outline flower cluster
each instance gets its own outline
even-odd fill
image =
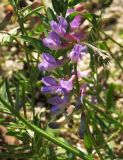
[[[85,56],[87,52],[87,48],[85,45],[81,44],[81,42],[84,38],[84,33],[81,29],[80,27],[83,21],[83,19],[81,15],[76,15],[73,20],[69,23],[68,24],[67,18],[70,14],[74,12],[74,10],[73,9],[69,9],[66,14],[66,18],[59,16],[56,21],[52,20],[50,23],[51,30],[48,35],[47,37],[46,37],[42,40],[44,45],[44,46],[56,51],[60,50],[64,50],[67,56],[61,55],[62,58],[58,58],[56,59],[52,54],[48,53],[43,53],[41,59],[42,57],[42,61],[38,66],[39,70],[44,71],[51,72],[57,68],[61,67],[68,63],[71,63],[74,67],[74,63],[76,66],[78,61],[82,60],[83,56]],[[48,99],[48,103],[52,105],[51,112],[51,113],[56,115],[62,113],[65,109],[66,107],[70,105],[70,100],[71,94],[74,89],[74,84],[76,78],[79,82],[79,78],[84,77],[88,75],[89,71],[79,72],[81,71],[75,71],[74,68],[71,71],[71,75],[68,79],[68,75],[65,75],[65,78],[61,78],[56,81],[54,77],[48,76],[42,78],[42,82],[46,85],[41,88],[41,92],[44,94],[49,94],[52,96]],[[81,87],[80,88],[80,95],[77,96],[79,96],[84,95],[85,85]]]

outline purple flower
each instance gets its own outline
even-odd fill
[[[67,27],[68,25],[66,19],[60,16],[59,18],[58,16],[58,24],[56,21],[52,20],[50,23],[51,29],[58,34],[63,36],[64,34],[65,32],[66,34]]]
[[[41,88],[41,92],[43,92],[44,94],[51,93],[49,94],[54,94],[58,92],[59,90],[59,86],[55,80],[54,78],[50,77],[44,77],[43,79],[42,77],[42,82],[47,86],[45,86]]]
[[[60,44],[61,44],[60,38],[57,33],[56,33],[52,31],[53,32],[50,32],[48,37],[43,39],[43,42],[44,46],[45,46],[53,50],[57,50],[61,48]]]
[[[62,17],[59,17],[58,19],[58,23],[55,21],[51,21],[50,23],[51,29],[55,32],[62,38],[68,41],[74,41],[75,43],[76,39],[76,38],[68,33],[66,33],[67,27],[68,25],[66,19]],[[64,44],[60,47],[64,48]],[[68,43],[67,45],[69,45]]]
[[[76,38],[77,41],[81,41],[85,39],[86,39],[87,35],[88,34],[81,29],[78,30],[74,31],[71,33],[71,37],[72,35],[75,39]]]
[[[46,77],[42,78],[42,82],[47,86],[42,87],[41,90],[43,93],[48,94],[46,93],[54,94],[58,93],[64,95],[65,97],[65,94],[70,92],[73,88],[73,81],[75,77],[75,75],[73,75],[69,80],[65,80],[61,79],[58,84],[55,79],[51,77]]]
[[[75,17],[70,24],[70,26],[71,30],[74,30],[80,27],[82,19],[83,18],[79,15],[75,16]]]
[[[79,44],[75,44],[77,45],[74,45],[74,47],[71,52],[70,51],[69,58],[70,58],[72,62],[76,62],[82,58],[86,53],[87,51],[87,47]]]
[[[60,83],[61,88],[63,88],[67,93],[71,91],[73,88],[73,80],[75,79],[75,75],[71,75],[73,76],[68,80],[62,80],[64,79],[60,80],[59,84]]]
[[[57,105],[62,103],[63,101],[63,99],[62,98],[58,96],[55,96],[51,98],[48,100],[48,104],[49,103],[53,105]]]
[[[80,15],[76,15],[72,21],[70,23],[70,29],[73,30],[78,29],[83,21],[83,19],[81,15],[79,14]],[[67,12],[66,16],[68,16],[73,13],[77,11],[74,9],[68,9]]]
[[[47,86],[52,86],[57,85],[57,83],[55,79],[51,77],[47,76],[47,77],[42,78],[42,82]]]
[[[69,103],[68,97],[66,96],[65,96],[62,98],[58,96],[56,96],[51,98],[48,100],[48,104],[49,103],[53,105],[51,109],[51,113],[54,114],[59,114],[63,112]]]
[[[57,68],[63,64],[64,60],[63,59],[61,60],[57,60],[52,56],[48,53],[43,53],[42,56],[42,63],[39,63],[38,66],[39,70],[46,71],[50,71]]]

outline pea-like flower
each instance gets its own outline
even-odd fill
[[[50,93],[50,94],[54,94],[58,92],[59,90],[59,86],[54,78],[47,76],[48,77],[44,77],[43,76],[42,81],[46,86],[44,86],[41,88],[41,92],[45,94]]]
[[[79,15],[75,16],[75,17],[70,24],[71,31],[72,30],[74,30],[78,28],[78,26],[79,28],[82,20],[82,19],[80,15]]]
[[[69,99],[67,95],[63,96],[65,97],[55,96],[53,97],[48,100],[48,104],[49,103],[53,105],[51,108],[51,113],[54,114],[59,114],[63,112],[69,103]]]
[[[67,20],[63,17],[59,16],[61,17],[58,17],[58,22],[57,22],[53,20],[50,22],[51,30],[52,28],[53,32],[56,32],[59,36],[67,41],[74,41],[75,42],[76,41],[76,37],[72,36],[71,34],[67,33],[67,29],[68,25]],[[63,46],[62,47],[63,49]]]
[[[69,58],[70,58],[72,62],[77,62],[85,55],[87,51],[87,47],[83,45],[77,44],[75,45],[74,46],[74,47],[70,53],[69,54]]]
[[[55,50],[64,49],[70,46],[71,46],[71,42],[77,43],[76,42],[81,40],[85,38],[85,34],[80,28],[78,32],[78,29],[80,26],[82,22],[82,18],[81,15],[76,15],[78,16],[75,16],[73,20],[70,23],[70,29],[68,33],[68,24],[67,20],[63,17],[59,16],[57,21],[52,20],[50,23],[51,31],[48,36],[49,37],[44,38],[43,41],[44,46],[45,46],[51,49],[51,50]],[[74,12],[74,10],[70,11],[73,12]]]
[[[84,20],[80,14],[79,14],[77,15],[76,15],[70,23],[70,28],[72,31],[79,28],[83,21]],[[67,12],[66,16],[68,16],[76,11],[74,10],[76,9],[71,9],[71,8],[67,10]]]
[[[48,37],[44,38],[43,41],[44,46],[45,46],[53,50],[57,50],[61,48],[61,43],[60,38],[58,34],[56,32],[52,31],[53,32],[50,32]]]
[[[50,94],[55,95],[55,96],[49,99],[48,102],[48,103],[52,104],[51,111],[51,113],[56,115],[62,113],[68,105],[69,103],[69,94],[70,92],[73,88],[73,81],[75,77],[75,75],[72,75],[70,79],[67,80],[61,79],[58,84],[55,79],[51,77],[46,77],[42,78],[42,82],[46,85],[42,87],[41,90],[44,94]]]
[[[59,35],[63,36],[66,32],[68,24],[65,18],[64,18],[60,16],[59,18],[58,16],[58,22],[57,22],[53,20],[50,22],[51,29]]]
[[[59,60],[56,60],[53,56],[48,53],[43,53],[42,56],[42,62],[38,64],[38,66],[39,70],[44,71],[50,71],[57,68],[62,65],[65,61],[63,59]]]
[[[60,83],[57,83],[55,79],[51,77],[47,77],[49,76],[42,78],[42,82],[47,86],[42,87],[41,90],[42,92],[46,94],[48,93],[53,94],[62,93],[66,94],[64,93],[69,93],[73,88],[73,81],[75,77],[73,74],[69,80],[65,80],[63,79],[58,82]]]
[[[75,75],[72,75],[70,79],[68,80],[61,79],[59,82],[60,86],[64,89],[67,91],[65,92],[70,92],[73,88],[73,80],[75,79]]]

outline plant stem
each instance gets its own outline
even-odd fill
[[[31,88],[32,103],[33,120],[33,123],[35,123],[35,90],[34,86],[33,81],[32,71],[29,58],[29,54],[30,54],[27,47],[26,42],[24,42],[25,54],[26,54],[27,64],[29,71],[30,84]],[[18,22],[20,26],[21,33],[26,36],[28,36],[27,32],[26,31],[24,26],[24,22],[22,18],[20,17],[22,16],[19,12],[19,8],[17,3],[15,1],[15,6],[13,6],[15,10],[15,12],[18,18]]]
[[[95,106],[86,99],[84,99],[85,103],[87,103],[89,107],[90,106],[92,108],[94,108],[92,109],[98,113],[100,113],[103,117],[107,119],[113,123],[117,124],[117,126],[123,129],[123,124],[117,121],[113,118],[110,116],[109,117],[109,113],[107,114],[99,108],[96,106]],[[102,107],[102,106],[101,105],[101,107]]]
[[[86,113],[87,118],[86,116],[86,126],[87,132],[90,137],[95,149],[99,156],[101,160],[104,160],[96,144],[94,137],[93,137],[91,132],[90,131],[88,123],[90,123],[88,121],[88,117]]]
[[[21,154],[17,153],[19,154],[7,153],[0,153],[0,158],[4,158],[7,159],[5,158],[9,159],[12,158],[13,160],[16,159],[23,159],[34,158],[33,154],[32,156],[31,153],[24,153],[26,154],[22,153]]]
[[[114,55],[110,49],[107,44],[104,40],[100,34],[101,41],[102,39],[108,51],[111,56],[115,61],[116,63],[123,72],[123,67],[120,63],[119,61]],[[114,40],[112,39],[109,35],[108,39],[109,37],[111,38],[110,39]],[[103,31],[103,33],[104,33],[104,32]],[[107,36],[108,36],[108,35],[107,34]],[[118,42],[118,44],[119,44],[119,43]],[[121,47],[121,46],[120,45],[120,47]],[[123,46],[122,45],[122,47],[123,47]]]
[[[100,148],[104,147],[102,148],[106,150],[106,146],[110,155],[111,160],[113,160],[115,157],[112,151],[109,147],[107,143],[107,141],[105,141],[105,140],[102,133],[96,123],[94,126],[99,133],[103,142],[103,144],[99,146],[98,145],[98,149],[102,149]],[[88,113],[89,117],[89,122],[93,125],[94,122],[95,124],[95,120],[90,113],[89,109],[88,108],[87,106],[86,109]],[[92,121],[91,123],[90,118],[94,120]],[[94,155],[96,152],[96,151],[92,154]],[[86,105],[85,104],[85,106],[86,106]]]
[[[109,39],[122,48],[123,48],[123,45],[122,45],[116,41],[111,37],[108,35],[103,31],[100,32],[102,33]]]
[[[78,79],[77,70],[77,63],[74,63],[74,70],[75,74],[76,78],[75,76],[76,86],[76,92],[79,97],[80,95],[80,87]]]
[[[23,101],[23,108],[24,116],[27,120],[27,115],[25,102],[25,82],[22,86],[22,95],[23,99],[22,97]]]
[[[90,119],[89,115],[88,111],[89,112],[86,107],[85,100],[84,103],[84,107],[87,111],[86,118],[86,128],[87,132],[90,137],[94,147],[99,156],[101,160],[104,160],[100,152],[98,147],[97,146],[94,138],[89,128],[89,119]]]

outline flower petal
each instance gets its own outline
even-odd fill
[[[56,21],[52,20],[50,23],[50,26],[53,31],[59,30],[58,29],[58,25]]]
[[[69,58],[72,60],[70,61],[77,62],[79,60],[86,54],[87,48],[86,46],[78,44],[74,45],[74,47],[71,52],[70,51]]]
[[[57,105],[60,104],[64,102],[64,100],[58,96],[56,96],[51,98],[48,100],[48,104],[49,103],[53,105]]]
[[[62,35],[63,36],[65,32],[66,34],[66,30],[68,25],[66,19],[63,17],[59,16],[58,19],[58,23],[54,21],[51,21],[50,23],[51,29],[59,35]]]
[[[68,26],[66,19],[62,17],[59,17],[59,27],[61,31],[61,32],[65,33],[67,28],[67,24]]]
[[[47,63],[42,63],[44,62],[38,64],[38,66],[39,70],[43,71],[47,71],[49,67]]]
[[[46,62],[53,64],[57,62],[56,61],[54,57],[48,53],[43,53],[42,55],[42,59],[45,63]]]
[[[60,82],[59,83],[62,88],[65,89],[66,92],[70,92],[73,88],[73,80],[75,78],[75,75],[73,79],[73,76],[72,75],[72,79],[71,77],[68,81],[66,80],[62,80],[64,79],[60,80]]]
[[[58,86],[45,86],[41,88],[41,92],[45,94],[50,93],[51,94],[55,94],[58,88]]]
[[[60,37],[54,32],[50,32],[48,37],[43,39],[43,42],[44,46],[45,46],[53,50],[61,49],[60,48],[60,42],[61,44]]]
[[[87,32],[86,34],[83,30],[79,29],[78,31],[74,31],[72,34],[72,36],[74,36],[78,41],[82,40],[85,40],[87,37]]]
[[[71,30],[74,30],[80,27],[82,19],[83,18],[79,15],[75,16],[75,17],[70,24],[70,26]]]
[[[42,81],[46,86],[52,86],[57,85],[56,80],[54,78],[47,76],[48,77],[44,77],[43,76]]]
[[[57,33],[52,31],[52,32],[49,33],[50,38],[57,44],[61,44],[60,38]]]

